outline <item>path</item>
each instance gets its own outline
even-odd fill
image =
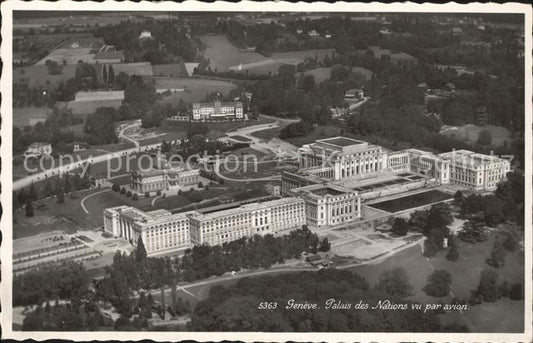
[[[136,140],[130,137],[125,135],[125,131],[131,128],[141,126],[141,120],[139,119],[140,120],[135,120],[134,122],[127,124],[122,124],[118,133],[118,138],[126,140],[132,143],[137,147],[141,146],[140,145],[139,141]]]
[[[151,202],[151,206],[154,207],[155,205],[156,200],[162,197],[162,195],[158,195],[160,196],[156,196]]]
[[[112,190],[110,189],[106,189],[101,191],[100,191],[90,194],[86,196],[81,200],[80,204],[82,208],[85,212],[86,214],[90,214],[90,213],[87,209],[84,203],[87,199],[96,195],[98,195]]]

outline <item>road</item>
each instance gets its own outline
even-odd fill
[[[189,283],[185,285],[180,285],[179,288],[189,294],[192,293],[188,289],[193,287],[209,285],[218,283],[230,280],[234,280],[247,277],[253,277],[275,273],[277,273],[311,271],[318,271],[318,268],[306,266],[300,267],[293,266],[293,267],[283,266],[263,270],[249,271],[238,273],[234,275],[230,275],[207,279]],[[360,262],[335,267],[338,269],[348,269],[369,264],[369,265],[381,263],[386,259],[404,250],[417,245],[422,245],[425,238],[423,238],[405,245],[398,249],[389,252],[375,259],[360,263]],[[150,290],[151,295],[159,295],[161,290],[157,289],[155,290]],[[167,287],[164,292],[170,291],[171,287]]]
[[[85,159],[81,159],[76,162],[69,164],[45,170],[31,175],[21,179],[15,180],[13,183],[13,190],[17,190],[29,186],[33,183],[45,180],[49,177],[53,177],[79,168],[83,168],[87,164],[94,164],[113,160],[113,159],[131,155],[136,153],[150,150],[159,147],[161,143],[149,144],[151,145],[138,146],[131,148],[92,157]]]
[[[141,119],[133,121],[133,122],[121,125],[119,130],[118,133],[118,138],[121,139],[126,140],[132,143],[137,147],[139,147],[140,143],[136,140],[130,137],[125,135],[125,131],[131,128],[141,126]]]
[[[106,190],[99,191],[88,195],[83,198],[82,199],[80,203],[81,206],[85,213],[89,214],[90,213],[87,209],[84,203],[88,198],[98,195],[102,193],[110,191],[112,189],[104,189]]]

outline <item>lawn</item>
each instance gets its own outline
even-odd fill
[[[13,239],[34,235],[41,233],[53,231],[64,231],[68,233],[73,233],[80,229],[91,229],[99,225],[98,223],[103,221],[101,213],[99,215],[93,214],[89,215],[84,212],[80,206],[80,202],[83,197],[94,192],[94,191],[82,191],[76,192],[79,199],[72,199],[68,196],[65,196],[65,201],[62,205],[57,203],[55,197],[37,201],[34,205],[34,217],[27,218],[23,209],[14,212],[13,231]],[[37,203],[43,203],[47,208],[43,210],[38,209]]]
[[[42,121],[43,123],[50,115],[51,117],[53,110],[45,106],[41,107],[13,107],[13,126],[22,127],[30,125],[34,125],[38,122]]]
[[[62,73],[57,75],[49,75],[48,68],[44,65],[34,65],[32,66],[27,66],[15,68],[13,70],[13,82],[28,82],[29,87],[41,87],[44,89],[52,90],[61,82],[63,82],[75,76],[76,65],[69,65],[63,66]]]
[[[168,96],[164,96],[163,99],[159,100],[160,103],[169,103],[176,107],[180,99],[182,99],[187,103],[200,102],[204,101],[207,95],[215,92],[219,92],[225,96],[233,89],[237,87],[235,84],[224,81],[198,78],[177,78],[154,78],[156,84],[156,88],[181,88],[186,90],[183,92],[173,93]]]
[[[382,210],[393,213],[412,208],[414,208],[428,204],[449,199],[453,197],[452,195],[436,190],[431,190],[429,191],[415,194],[403,197],[381,202],[370,204],[369,206]]]
[[[507,129],[503,127],[499,126],[489,125],[482,127],[471,124],[467,124],[454,130],[443,131],[442,134],[448,136],[452,137],[468,142],[477,142],[478,136],[481,131],[486,130],[490,132],[492,137],[492,141],[491,146],[497,147],[505,145],[505,141],[510,146],[513,140],[511,132]]]
[[[331,75],[331,68],[316,68],[318,69],[309,70],[298,74],[297,77],[298,79],[302,74],[306,75],[310,75],[314,77],[315,84],[318,84],[322,82],[330,79]]]
[[[242,64],[242,70],[248,70],[252,73],[259,74],[276,73],[280,65],[287,64],[295,65],[304,61],[306,57],[315,58],[316,56],[320,60],[324,58],[326,54],[331,54],[334,49],[325,49],[274,53],[271,57],[266,57],[256,52],[244,51],[232,45],[225,36],[219,35],[203,36],[202,39],[206,45],[206,49],[204,53],[205,57],[210,60],[210,66],[212,70],[222,71],[237,70],[239,65]]]
[[[304,136],[293,137],[285,138],[284,141],[288,142],[296,146],[303,146],[301,145],[312,143],[317,140],[337,136],[345,136],[351,138],[356,138],[356,136],[346,131],[342,128],[338,126],[332,125],[318,125],[313,128],[313,130]],[[281,128],[275,128],[252,133],[253,136],[267,140],[270,140],[271,138],[278,137],[281,130]]]
[[[375,284],[383,271],[400,266],[404,268],[414,289],[413,300],[423,303],[436,303],[439,299],[450,302],[451,296],[436,298],[428,296],[421,290],[427,284],[427,277],[435,269],[445,269],[451,274],[453,279],[452,292],[460,299],[468,299],[471,290],[477,288],[481,271],[485,269],[495,269],[487,265],[485,261],[489,255],[495,240],[499,237],[497,233],[492,233],[489,240],[480,243],[470,244],[458,240],[458,249],[460,256],[459,261],[451,262],[446,259],[446,251],[439,252],[436,257],[428,259],[421,255],[421,251],[418,245],[400,252],[392,258],[387,259],[380,263],[359,266],[349,269],[366,278],[371,285]],[[523,321],[523,301],[513,301],[505,299],[501,299],[494,303],[486,303],[474,306],[465,313],[466,317],[472,322],[476,330],[480,332],[497,332],[507,330],[524,329],[520,326]],[[518,252],[506,252],[506,263],[504,267],[497,270],[501,278],[507,279],[509,283],[523,282],[524,268],[524,253]],[[445,315],[443,319],[449,322],[452,315],[456,322],[463,319],[454,311]],[[506,325],[493,326],[488,323],[498,323],[502,320]]]

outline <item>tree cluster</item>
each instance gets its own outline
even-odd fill
[[[195,331],[224,331],[313,332],[388,332],[401,331],[434,332],[442,330],[438,317],[434,314],[423,314],[419,311],[406,310],[402,311],[364,310],[359,311],[353,310],[342,311],[328,310],[323,307],[327,299],[361,299],[373,306],[383,298],[383,293],[372,290],[367,281],[356,273],[331,269],[324,269],[315,273],[311,272],[294,273],[243,279],[239,280],[236,285],[225,288],[215,286],[211,290],[208,298],[200,302],[193,313],[190,328]],[[311,311],[305,310],[289,310],[285,308],[289,299],[293,299],[298,302],[306,301],[319,304],[319,309]],[[278,304],[276,310],[268,311],[258,309],[259,304],[266,298]],[[401,297],[388,294],[388,299],[410,303]]]

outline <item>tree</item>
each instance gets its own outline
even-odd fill
[[[329,251],[331,247],[331,243],[329,241],[327,237],[325,237],[321,242],[318,250],[324,252],[325,252]]]
[[[497,300],[500,296],[497,284],[499,276],[496,271],[490,270],[483,270],[481,273],[480,282],[476,291],[474,295],[479,295],[483,301],[492,302]]]
[[[124,188],[123,186],[120,190],[120,194],[125,194],[126,192],[125,186]]]
[[[161,190],[157,190],[156,194],[157,196],[161,196],[162,192],[161,194]]]
[[[445,270],[435,270],[432,274],[428,276],[428,280],[426,285],[423,289],[426,294],[430,296],[439,297],[443,297],[448,295],[450,291],[450,287],[452,283],[452,275]]]
[[[70,177],[68,172],[67,171],[64,175],[64,182],[63,180],[64,186],[64,192],[66,193],[70,193],[72,186],[70,181]]]
[[[24,189],[21,189],[17,196],[17,200],[20,205],[25,204],[27,199],[26,193],[25,193]]]
[[[147,253],[141,236],[140,235],[137,242],[137,246],[135,252],[135,260],[138,262],[142,262],[147,257]]]
[[[26,201],[25,208],[25,213],[26,217],[33,217],[34,213],[33,205],[31,199],[27,199]]]
[[[428,233],[431,229],[436,228],[443,228],[452,223],[453,221],[453,217],[450,206],[445,203],[440,203],[433,205],[430,209],[427,220],[426,233]]]
[[[113,84],[115,80],[115,75],[114,70],[112,65],[109,65],[108,76],[108,80],[110,84]],[[119,74],[120,76],[120,73]]]
[[[451,245],[449,250],[446,256],[446,259],[450,261],[454,261],[458,260],[459,256],[458,250],[456,245]]]
[[[504,248],[508,250],[509,251],[515,251],[518,249],[519,245],[519,243],[517,239],[514,234],[510,233],[509,233],[503,244]]]
[[[509,293],[509,298],[512,300],[520,300],[524,299],[524,288],[522,283],[515,283],[511,285]]]
[[[477,141],[478,144],[486,146],[490,145],[492,141],[492,136],[489,130],[482,130],[479,134]]]
[[[132,193],[129,189],[126,193],[127,198],[128,197],[131,197],[132,195]]]
[[[386,270],[382,273],[376,286],[376,290],[381,291],[394,296],[405,297],[412,295],[413,291],[413,288],[409,281],[408,277],[405,271],[402,267],[397,267],[395,268]]]
[[[132,200],[136,200],[134,201],[138,200],[138,196],[137,193],[134,193],[132,196]]]
[[[63,190],[59,185],[56,189],[56,202],[59,203],[64,203],[65,199]]]
[[[106,84],[108,83],[108,75],[106,65],[103,65],[102,71],[103,75],[103,79],[105,85]]]
[[[495,268],[503,267],[505,263],[505,253],[503,245],[501,241],[496,241],[494,244],[493,249],[490,256],[486,261],[486,263]]]
[[[116,192],[119,192],[120,190],[120,186],[117,184],[113,184],[112,186],[112,190]]]
[[[150,196],[150,192],[145,192],[145,198],[149,198]]]
[[[398,217],[394,220],[392,227],[392,232],[397,235],[401,236],[405,236],[407,233],[410,227],[408,223],[404,218]]]
[[[166,312],[165,297],[165,293],[164,288],[161,288],[161,317],[164,321],[165,320]]]
[[[458,206],[462,206],[461,205],[464,199],[464,194],[459,189],[454,195],[454,204]]]
[[[203,183],[200,181],[198,184],[198,188],[203,188]]]
[[[96,145],[113,143],[118,141],[115,131],[114,125],[117,115],[115,108],[111,107],[98,107],[94,113],[89,114],[85,120],[84,131],[88,136],[87,137],[90,144]]]
[[[34,185],[32,181],[29,191],[28,196],[28,198],[34,201],[38,199],[38,194]]]

